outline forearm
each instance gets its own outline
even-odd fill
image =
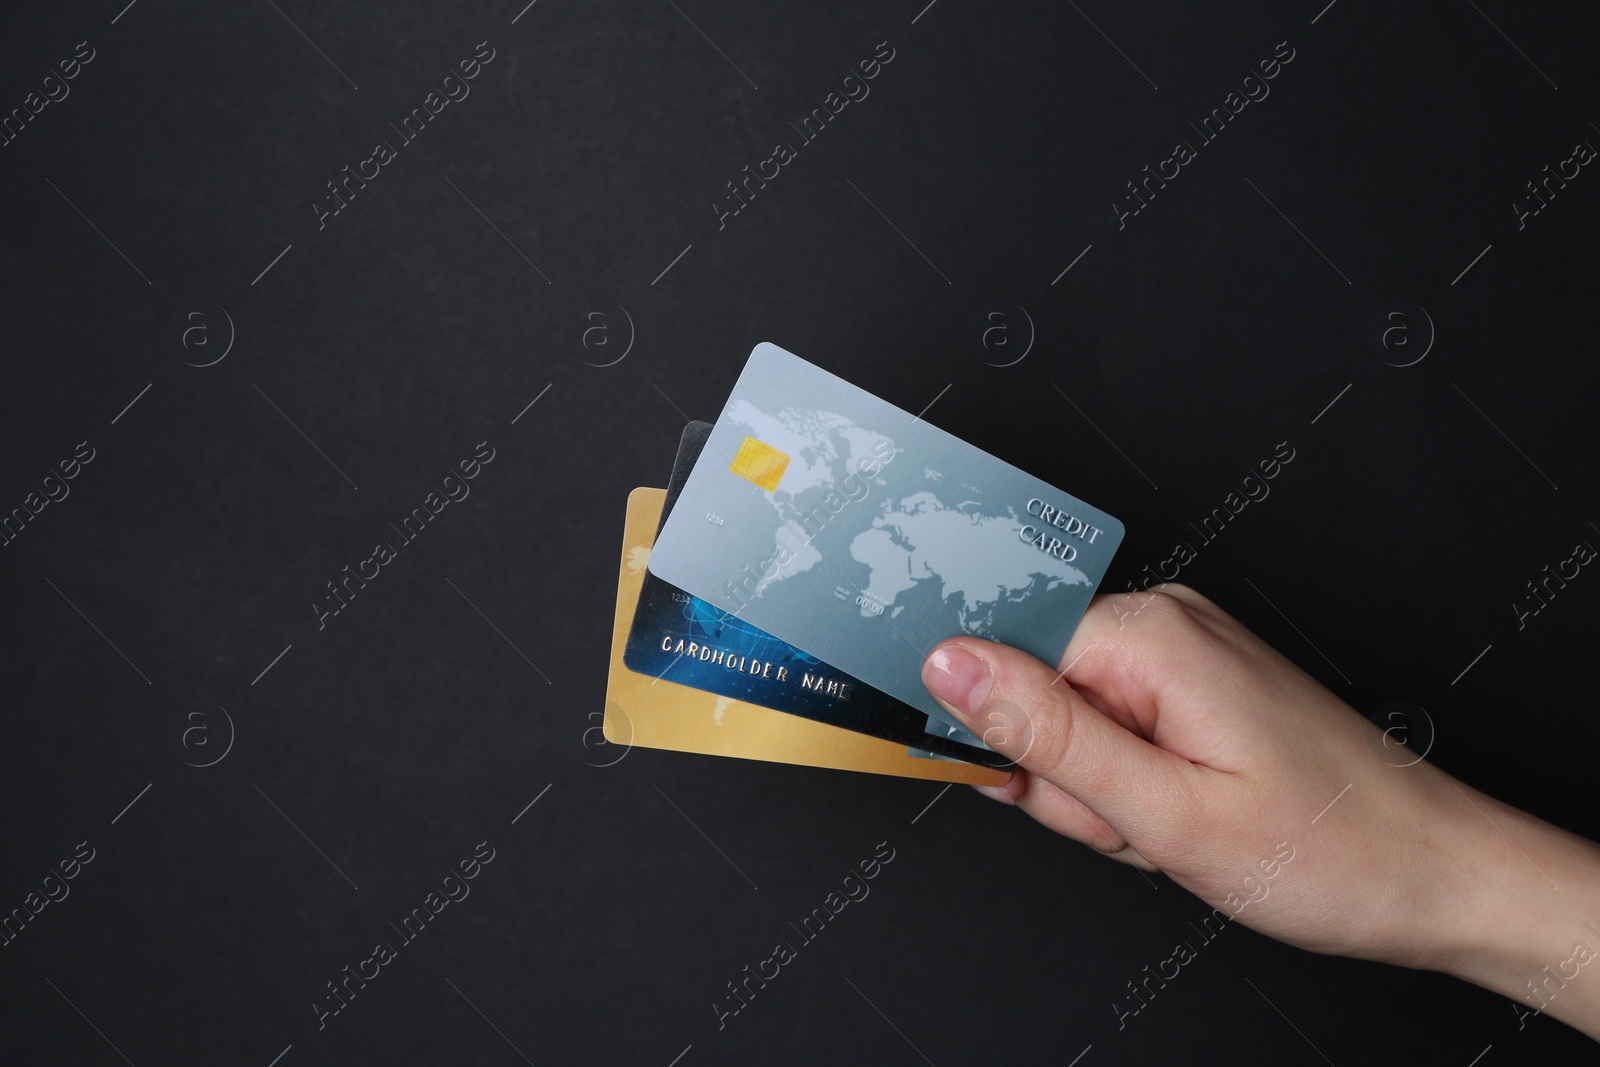
[[[1521,1029],[1540,1014],[1551,1015],[1600,1041],[1600,847],[1462,785],[1458,793],[1452,782],[1453,807],[1464,842],[1447,896],[1462,901],[1447,924],[1454,944],[1443,946],[1434,966],[1439,969],[1508,997],[1517,1007],[1514,1016]]]

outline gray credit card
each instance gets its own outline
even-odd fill
[[[650,555],[648,568],[660,578],[943,721],[952,721],[921,685],[921,663],[939,640],[964,634],[1011,644],[1055,666],[1125,532],[1117,519],[768,342],[755,347]]]

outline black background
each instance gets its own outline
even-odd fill
[[[1112,1004],[1208,910],[1174,884],[1107,862],[963,788],[601,745],[599,733],[624,497],[636,485],[663,485],[685,419],[714,417],[752,345],[770,339],[892,401],[924,417],[1119,516],[1129,533],[1103,589],[1124,589],[1285,440],[1297,458],[1182,574],[1366,713],[1399,698],[1427,709],[1437,763],[1483,789],[1595,837],[1592,650],[1600,579],[1585,571],[1519,631],[1513,600],[1596,530],[1592,264],[1598,210],[1588,168],[1519,231],[1513,202],[1596,131],[1593,22],[1582,9],[1483,4],[979,5],[957,0],[789,9],[710,3],[275,5],[110,1],[12,10],[0,31],[0,107],[9,112],[85,39],[96,57],[0,154],[3,296],[0,509],[9,514],[84,440],[96,457],[1,553],[5,912],[86,840],[96,859],[0,953],[4,1059],[74,1063],[565,1063],[1074,1062],[1448,1063],[1568,1063],[1594,1046],[1547,1018],[1520,1029],[1507,1000],[1439,976],[1313,956],[1234,927],[1119,1032]],[[719,1033],[711,1004],[883,840],[897,859],[777,980]],[[497,458],[403,555],[322,630],[311,604],[483,440]],[[313,1003],[484,839],[497,851],[472,888],[320,1032]],[[895,58],[795,162],[720,230],[713,203],[884,40]],[[1111,205],[1284,40],[1296,58],[1150,205],[1120,228]],[[312,206],[483,40],[496,53],[481,75],[322,230]],[[1403,321],[1410,348],[1369,344],[1369,322],[1400,300],[1423,307]]]

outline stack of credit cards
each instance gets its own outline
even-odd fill
[[[610,743],[977,784],[1001,783],[1012,765],[957,723],[929,696],[920,679],[921,663],[941,639],[965,634],[1013,645],[1052,665],[1057,663],[1124,534],[1118,520],[770,343],[755,347],[717,423],[692,422],[685,428],[667,490],[638,488],[629,495],[604,725]]]

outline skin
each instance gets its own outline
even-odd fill
[[[1541,1010],[1600,1040],[1600,954],[1600,907],[1600,847],[1481,793],[1416,757],[1198,592],[1172,583],[1147,593],[1095,597],[1056,670],[1011,647],[964,636],[941,643],[924,662],[923,679],[933,697],[984,741],[1019,764],[1006,784],[980,791],[1117,860],[1166,875],[1211,905],[1222,908],[1249,927],[1303,949],[1445,972],[1505,995],[1531,1016]],[[1266,869],[1261,864],[1288,853],[1293,859]]]

